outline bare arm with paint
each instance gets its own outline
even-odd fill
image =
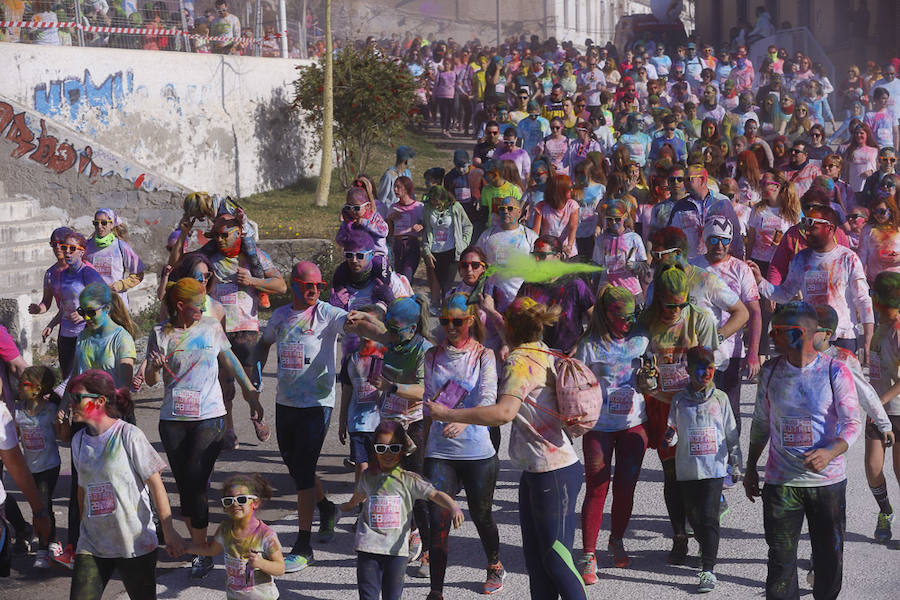
[[[249,270],[240,266],[237,271],[237,283],[244,286],[251,286],[259,291],[272,294],[277,294],[284,293],[287,289],[286,283],[276,268],[269,269],[264,272],[264,278],[259,278],[253,277]]]
[[[496,404],[462,409],[450,409],[440,403],[428,401],[425,405],[434,420],[448,423],[459,423],[490,426],[501,426],[512,421],[517,415],[522,403],[521,399],[508,394],[501,394]]]
[[[167,493],[159,472],[156,472],[145,481],[158,514],[166,542],[166,549],[169,555],[173,557],[181,556],[184,552],[184,541],[177,533],[174,528],[170,506]]]
[[[251,416],[251,420],[261,421],[265,413],[259,401],[259,393],[251,381],[231,348],[220,352],[218,356],[219,366],[235,377],[241,387],[243,396],[250,408]]]

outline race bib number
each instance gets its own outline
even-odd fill
[[[400,529],[402,518],[402,498],[398,495],[394,495],[388,496],[380,495],[378,496],[373,496],[369,498],[369,523],[372,528],[385,530],[388,529]]]
[[[238,285],[235,283],[221,283],[216,286],[217,298],[220,303],[224,305],[237,305],[238,297]]]
[[[465,202],[471,199],[471,189],[468,187],[459,187],[455,189],[455,194],[457,201],[461,202]]]
[[[379,399],[379,391],[366,381],[364,381],[359,390],[357,400],[357,404],[359,407],[373,405]]]
[[[609,391],[607,400],[609,413],[613,415],[617,415],[622,416],[630,414],[633,406],[634,389],[630,388],[614,388]]]
[[[247,560],[240,557],[236,557],[225,555],[225,563],[227,580],[227,584],[230,589],[240,591],[247,591],[253,588],[253,569],[247,564]]]
[[[395,395],[388,395],[385,399],[382,408],[382,412],[386,414],[401,415],[405,415],[408,410],[408,401]]]
[[[199,418],[201,413],[201,395],[199,391],[177,388],[173,390],[173,416]]]
[[[43,450],[45,447],[43,432],[39,427],[27,427],[21,429],[23,443],[26,450],[33,451]]]
[[[716,430],[713,426],[703,428],[693,428],[689,430],[689,455],[694,456],[712,455],[716,454],[718,447]]]
[[[496,83],[495,86],[495,92],[499,94],[501,94],[505,93],[505,89],[506,85],[505,83]]]
[[[677,363],[658,365],[662,389],[667,392],[676,391],[685,387],[690,379],[686,369],[686,363],[682,362]]]
[[[793,447],[804,448],[813,446],[813,427],[811,418],[801,417],[782,417],[782,443],[784,447]]]
[[[299,370],[301,371],[305,369],[304,359],[305,353],[305,348],[303,344],[299,343],[287,343],[279,345],[279,358],[281,368],[287,370]]]
[[[110,482],[96,484],[91,484],[87,486],[88,517],[98,517],[113,514],[116,510],[116,498],[113,486]]]
[[[871,382],[880,381],[882,378],[881,368],[881,364],[879,358],[875,355],[875,359],[869,363],[869,378]]]
[[[435,243],[444,243],[448,242],[449,238],[449,228],[441,228],[434,231],[435,239]]]
[[[805,292],[808,297],[827,297],[828,293],[829,279],[829,274],[825,271],[809,271],[805,273]]]
[[[107,256],[95,256],[91,261],[91,263],[100,275],[105,278],[112,276],[112,258]]]

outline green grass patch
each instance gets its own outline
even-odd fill
[[[314,207],[317,178],[304,179],[289,187],[253,195],[241,200],[248,216],[259,224],[261,239],[318,238],[333,239],[340,223],[340,212],[344,202],[346,190],[342,186],[335,171],[331,184],[328,207]],[[417,152],[413,162],[414,181],[419,195],[424,189],[424,182],[420,174],[432,166],[441,166],[448,170],[452,164],[452,149],[438,146],[423,134],[407,131],[402,139],[392,146],[379,144],[374,150],[367,174],[377,186],[384,171],[394,164],[396,146],[409,145]]]

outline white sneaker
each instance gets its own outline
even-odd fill
[[[48,552],[51,557],[58,556],[63,553],[63,548],[61,542],[55,541],[50,543],[48,548]]]
[[[48,550],[43,549],[39,549],[36,554],[36,557],[33,566],[36,569],[48,569],[51,567],[50,556]]]

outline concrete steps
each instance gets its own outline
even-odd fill
[[[23,262],[11,265],[0,265],[0,295],[7,295],[11,292],[18,294],[34,294],[36,303],[40,300],[40,296],[43,286],[43,275],[52,262],[43,261],[39,262]]]

